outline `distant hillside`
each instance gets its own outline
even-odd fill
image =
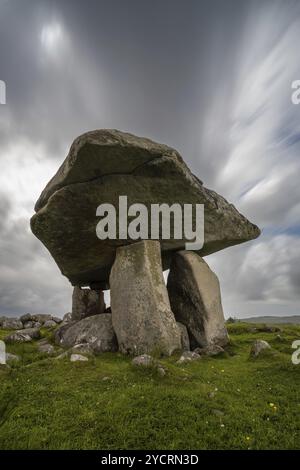
[[[240,319],[237,319],[240,321],[252,323],[256,323],[277,324],[288,324],[286,323],[293,324],[300,324],[300,315],[296,315],[292,316],[268,316],[252,317]]]

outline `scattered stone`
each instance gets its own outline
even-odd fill
[[[138,356],[137,356],[132,359],[132,363],[134,366],[149,367],[155,365],[155,361],[154,361],[153,357],[147,354],[143,354]]]
[[[6,363],[19,362],[20,360],[20,356],[10,353],[6,353]]]
[[[46,246],[56,261],[62,273],[69,278],[72,285],[86,286],[97,281],[107,285],[110,270],[115,257],[115,251],[123,240],[99,240],[95,235],[95,208],[105,202],[118,207],[119,195],[127,194],[129,203],[138,202],[145,204],[149,212],[151,203],[201,203],[205,205],[205,243],[199,254],[203,256],[227,247],[256,238],[260,233],[258,227],[252,224],[222,197],[213,191],[206,189],[200,180],[192,174],[180,155],[175,149],[149,140],[116,130],[97,130],[80,135],[73,143],[67,157],[57,172],[44,189],[35,207],[36,213],[31,220],[32,231]],[[169,264],[171,250],[184,249],[186,240],[182,239],[161,240],[163,260],[166,270]],[[128,243],[128,239],[123,241],[124,246]]]
[[[272,349],[271,348],[271,347],[268,342],[267,342],[263,340],[255,340],[251,348],[250,352],[250,356],[254,357],[258,357],[263,351]]]
[[[184,351],[181,356],[179,360],[176,362],[179,364],[185,363],[201,359],[201,356],[195,352],[191,351]]]
[[[197,348],[193,351],[202,356],[215,356],[223,353],[226,351],[220,346],[212,344],[204,348]]]
[[[221,346],[227,345],[228,337],[222,308],[219,282],[217,277],[202,258],[194,252],[188,251],[181,251],[174,254],[167,285],[168,289],[171,307],[177,321],[183,323],[187,328],[192,349],[199,347],[203,348],[213,344],[217,344]]]
[[[52,319],[55,323],[60,324],[62,323],[63,319],[55,316],[53,316]]]
[[[117,340],[112,325],[111,314],[103,314],[85,318],[77,322],[73,322],[69,324],[61,326],[56,332],[55,339],[58,344],[64,347],[72,347],[77,344],[88,343],[94,353],[112,352],[117,350]]]
[[[26,329],[35,327],[36,322],[31,321],[27,321],[23,323],[23,327]]]
[[[23,323],[17,318],[9,318],[5,317],[2,323],[2,328],[5,329],[19,330],[23,328]]]
[[[50,344],[46,342],[40,342],[38,345],[38,352],[43,353],[50,354],[54,354],[55,350],[53,346],[53,345]]]
[[[44,328],[53,328],[57,326],[57,323],[55,321],[51,320],[47,320],[43,325]]]
[[[177,326],[179,327],[181,335],[181,349],[184,351],[189,351],[190,349],[190,343],[188,333],[186,326],[179,322],[177,322]]]
[[[83,289],[79,286],[75,286],[73,291],[72,300],[72,313],[71,318],[73,321],[77,321],[87,317],[102,313],[104,313],[105,309],[104,295],[103,291],[99,291],[88,289],[90,288]]]
[[[40,337],[40,333],[39,329],[35,328],[31,328],[27,329],[19,330],[12,334],[7,336],[4,341],[8,343],[15,343],[13,342],[19,343],[28,342],[33,340],[34,339],[39,339]]]
[[[80,354],[71,354],[70,359],[71,362],[84,361],[88,361],[88,358]]]
[[[159,241],[147,240],[122,247],[117,249],[116,258],[110,276],[112,320],[118,341],[120,351],[126,354],[148,354],[156,351],[160,354],[170,355],[176,350],[181,349],[181,341],[180,332],[171,309],[162,271]]]

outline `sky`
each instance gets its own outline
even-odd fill
[[[25,313],[51,313],[61,316],[70,310],[72,287],[62,275],[46,248],[32,234],[29,227],[34,205],[42,190],[64,159],[73,140],[82,133],[92,129],[115,128],[148,137],[177,149],[193,172],[210,188],[222,195],[263,230],[257,240],[210,255],[206,260],[220,279],[225,316],[299,315],[300,297],[300,107],[291,102],[291,83],[300,78],[299,50],[300,20],[300,2],[292,0],[278,1],[222,0],[85,0],[0,0],[0,79],[6,83],[6,103],[0,105],[0,315],[16,316]]]

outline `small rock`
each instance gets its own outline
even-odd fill
[[[20,361],[20,356],[10,353],[6,353],[6,363],[16,362]]]
[[[31,321],[25,321],[27,322],[23,323],[24,328],[26,329],[35,327],[35,322]]]
[[[161,376],[165,376],[166,375],[166,371],[165,370],[162,366],[158,366],[157,370],[159,375]]]
[[[47,320],[43,325],[44,328],[53,328],[57,326],[57,323],[55,321],[51,320]]]
[[[63,317],[63,323],[66,323],[71,322],[72,314],[71,312],[67,312]]]
[[[55,323],[59,324],[62,323],[63,319],[58,317],[52,317],[52,319]]]
[[[54,349],[53,345],[50,344],[45,342],[40,342],[38,345],[38,350],[40,353],[53,354],[55,350]]]
[[[71,354],[70,359],[71,362],[84,361],[88,361],[88,358],[80,354]]]
[[[72,347],[71,351],[74,353],[83,354],[93,354],[93,351],[91,345],[87,343],[81,343]]]
[[[153,366],[155,362],[152,356],[145,354],[141,355],[140,355],[133,358],[132,363],[132,364],[136,366],[149,367]]]
[[[271,349],[271,347],[268,342],[267,342],[263,340],[255,340],[253,344],[252,345],[250,352],[250,356],[254,357],[258,357],[261,353],[263,351]]]
[[[181,356],[179,360],[176,362],[179,364],[190,362],[192,361],[201,359],[201,357],[198,353],[190,351],[184,351]]]

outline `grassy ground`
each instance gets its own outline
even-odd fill
[[[144,370],[133,368],[130,359],[117,354],[106,354],[83,363],[70,363],[68,359],[56,360],[37,353],[36,344],[10,345],[8,351],[22,356],[21,362],[8,370],[2,367],[0,371],[0,449],[300,449],[300,367],[291,363],[292,341],[300,338],[300,326],[281,326],[281,338],[277,338],[277,333],[250,333],[254,325],[238,323],[229,325],[231,343],[228,353],[219,358],[207,358],[185,365],[176,365],[177,356],[160,361],[168,372],[163,378],[154,369]],[[266,339],[275,351],[255,360],[249,358],[249,349],[254,339]],[[6,332],[0,330],[0,338],[5,336]]]

